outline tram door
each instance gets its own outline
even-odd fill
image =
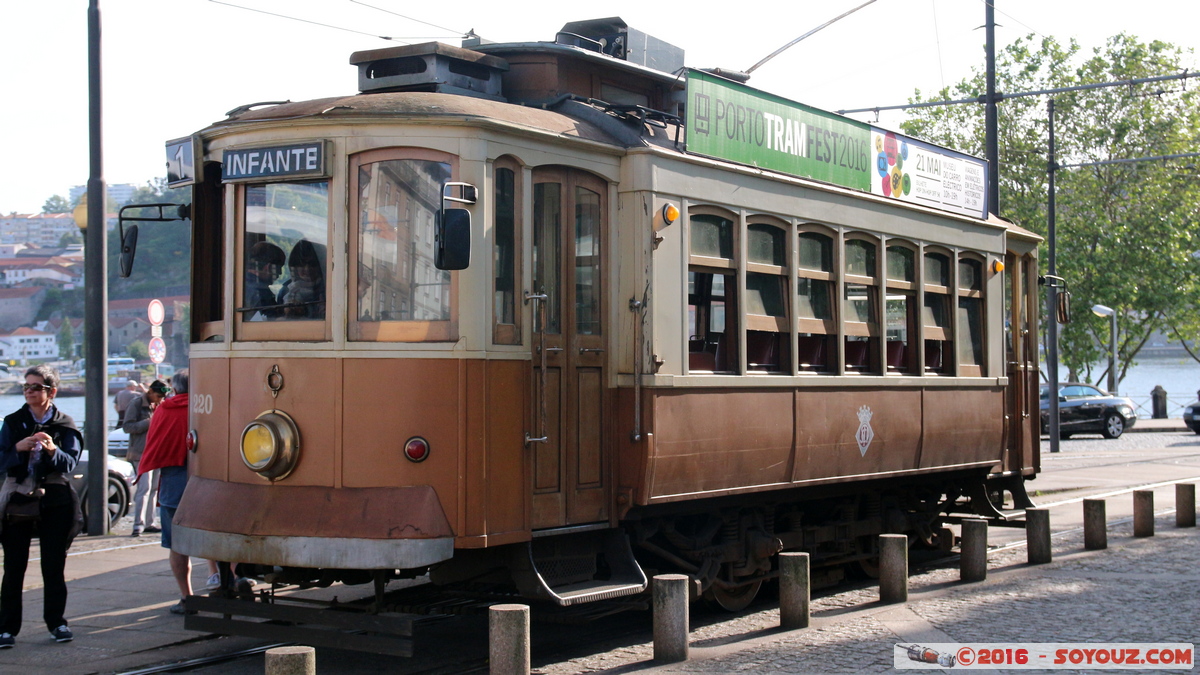
[[[610,489],[605,437],[605,321],[607,252],[604,248],[608,222],[607,188],[605,182],[583,172],[558,167],[535,170],[533,192],[533,294],[539,297],[533,317],[532,359],[534,395],[531,426],[533,529],[607,521]]]
[[[1009,381],[1007,407],[1007,470],[1019,470],[1023,467],[1035,466],[1035,447],[1040,441],[1040,417],[1038,396],[1037,333],[1034,323],[1034,304],[1032,292],[1036,261],[1030,255],[1020,256],[1010,251],[1006,257],[1006,267],[1010,272],[1005,293],[1006,326],[1005,335],[1005,347],[1007,370]]]

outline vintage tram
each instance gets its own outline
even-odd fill
[[[1037,236],[987,214],[981,161],[771,96],[683,65],[682,51],[612,19],[569,23],[553,42],[409,46],[355,53],[361,94],[246,107],[190,137],[167,143],[171,182],[193,185],[191,478],[174,522],[177,551],[227,562],[273,586],[373,582],[427,575],[434,584],[487,580],[508,585],[516,595],[568,605],[641,593],[650,570],[688,573],[696,593],[730,609],[744,607],[772,572],[779,550],[807,550],[826,569],[872,564],[875,534],[907,531],[915,542],[946,546],[942,526],[967,511],[1000,520],[1028,504],[1023,486],[1038,470],[1036,328]]]

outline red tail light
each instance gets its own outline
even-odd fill
[[[196,429],[191,429],[186,438],[185,444],[188,451],[195,452],[198,445],[198,435]]]
[[[408,440],[404,447],[404,453],[407,459],[414,462],[422,462],[430,455],[430,447],[427,441],[421,437],[413,437]]]

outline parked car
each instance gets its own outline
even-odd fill
[[[129,444],[129,434],[119,427],[108,431],[108,450],[110,455],[119,458],[125,458],[126,456]]]
[[[126,516],[131,508],[132,484],[135,478],[133,466],[128,462],[110,454],[107,459],[108,470],[107,493],[108,491],[107,506],[111,527],[122,518]],[[71,481],[80,498],[86,527],[89,515],[87,496],[88,488],[88,468],[89,450],[84,449],[81,454],[80,460],[71,476]]]
[[[1059,396],[1060,437],[1065,439],[1076,433],[1097,432],[1109,439],[1119,438],[1126,429],[1133,427],[1137,419],[1133,402],[1128,398],[1109,394],[1092,385],[1080,383],[1059,383]],[[1049,434],[1049,385],[1042,385],[1040,389],[1041,429],[1043,434]]]
[[[1196,434],[1200,434],[1200,401],[1194,401],[1183,409],[1183,420],[1186,426]]]

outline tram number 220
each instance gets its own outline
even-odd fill
[[[191,400],[192,404],[192,412],[198,414],[211,414],[213,407],[213,399],[211,395],[201,394],[194,394]]]

